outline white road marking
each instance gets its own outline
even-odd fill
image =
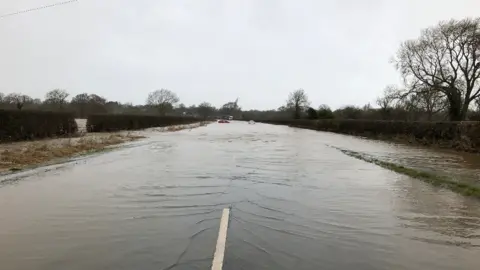
[[[226,207],[223,211],[221,219],[220,224],[219,232],[215,251],[211,269],[214,270],[222,270],[223,266],[225,250],[227,234],[227,232],[229,220],[230,209]]]

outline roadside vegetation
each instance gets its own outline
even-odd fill
[[[138,140],[146,137],[154,132],[172,132],[204,126],[210,122],[205,121],[197,123],[160,127],[149,130],[132,132],[98,133],[89,133],[76,137],[17,142],[6,144],[0,144],[0,173],[8,171],[18,171],[32,166],[43,165],[60,160],[77,156],[82,155],[105,151],[121,144]]]
[[[87,130],[90,132],[107,132],[123,130],[136,130],[154,127],[162,127],[176,125],[181,125],[194,123],[200,121],[200,119],[194,117],[174,116],[141,115],[113,114],[94,114],[87,117]]]
[[[38,141],[20,142],[7,145],[0,145],[0,171],[13,171],[20,170],[28,166],[44,164],[48,162],[63,158],[69,158],[76,155],[92,153],[105,150],[107,147],[143,138],[144,136],[129,133],[123,134],[120,133],[116,134],[97,134],[74,138],[67,138]]]
[[[172,91],[165,89],[156,90],[149,94],[145,105],[139,105],[135,106],[116,102],[108,102],[103,98],[94,94],[80,94],[68,100],[69,95],[66,90],[56,89],[47,93],[44,100],[33,99],[25,95],[14,93],[6,95],[0,94],[0,171],[13,171],[20,170],[33,166],[47,164],[57,160],[105,150],[112,146],[143,138],[148,132],[126,132],[132,130],[143,130],[151,128],[156,128],[150,132],[158,132],[177,131],[201,126],[207,124],[205,120],[218,111],[206,103],[202,103],[195,113],[189,113],[184,107],[176,105],[180,100]],[[236,102],[226,103],[222,112],[240,111]],[[76,123],[86,125],[79,128]],[[82,117],[84,121],[75,121]]]
[[[453,180],[447,177],[438,175],[433,173],[422,171],[415,169],[406,167],[402,165],[397,164],[380,160],[372,157],[369,157],[358,152],[353,151],[339,148],[336,148],[345,154],[360,160],[375,164],[381,167],[410,177],[415,178],[439,187],[448,189],[461,194],[478,198],[480,199],[480,188],[466,183],[462,183],[458,181]]]

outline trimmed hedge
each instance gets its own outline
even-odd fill
[[[124,130],[135,130],[156,127],[161,127],[173,125],[188,124],[199,122],[199,119],[192,117],[163,116],[145,115],[136,115],[114,114],[95,114],[87,116],[87,130],[90,132],[106,132]]]
[[[50,137],[63,136],[75,133],[77,132],[77,125],[74,117],[74,113],[68,112],[29,111],[27,110],[0,110],[0,142],[4,142],[28,140]]]
[[[339,133],[376,138],[398,138],[427,145],[436,145],[448,148],[452,148],[463,151],[474,152],[480,152],[480,122],[473,121],[455,122],[419,122],[368,120],[297,120],[289,119],[287,120],[259,120],[258,122],[283,125],[302,128]]]

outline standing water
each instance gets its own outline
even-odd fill
[[[397,149],[380,142],[363,140],[347,136],[269,125],[232,122],[228,125],[214,124],[204,127],[172,133],[151,134],[150,138],[115,151],[85,158],[69,163],[1,178],[0,190],[0,261],[2,270],[117,269],[209,269],[213,258],[222,208],[231,207],[224,269],[480,269],[480,201],[446,191],[350,157],[331,147],[374,149],[371,154],[390,153],[384,157],[393,158]]]

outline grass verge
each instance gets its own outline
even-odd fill
[[[345,154],[352,157],[371,163],[375,164],[381,167],[413,178],[418,179],[436,186],[448,189],[463,195],[474,197],[480,199],[480,188],[475,186],[464,183],[457,182],[446,177],[423,171],[418,170],[400,165],[384,161],[379,160],[375,158],[365,156],[358,152],[343,149],[339,148],[336,148]]]
[[[19,143],[4,145],[0,150],[0,174],[8,171],[13,172],[19,171],[32,167],[44,165],[56,160],[74,157],[80,155],[84,155],[91,154],[108,150],[110,146],[116,145],[146,137],[141,134],[148,136],[149,132],[144,133],[142,132],[130,133],[120,132],[111,134],[103,133],[84,134],[80,137],[64,138]],[[176,125],[148,131],[172,132],[187,129],[191,129],[206,125],[211,122],[205,121],[197,123],[185,125]]]
[[[73,138],[64,140],[58,143],[46,142],[42,141],[38,142],[27,143],[21,148],[7,149],[0,151],[0,170],[5,171],[18,171],[28,166],[42,164],[55,159],[72,157],[76,155],[93,153],[104,150],[109,146],[120,144],[126,142],[132,141],[145,137],[131,134],[110,134],[112,135],[105,136]]]

